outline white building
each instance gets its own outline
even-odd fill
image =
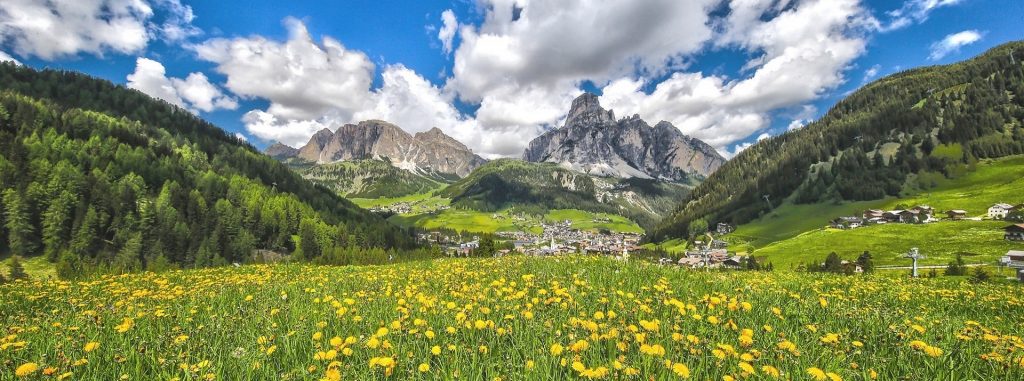
[[[1013,209],[1013,206],[1005,203],[999,203],[994,205],[988,209],[988,217],[994,219],[1004,219],[1009,212]]]

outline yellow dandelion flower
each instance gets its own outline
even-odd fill
[[[767,375],[773,378],[778,378],[781,376],[781,372],[776,368],[773,366],[769,365],[765,365],[761,367],[762,372]]]
[[[94,351],[99,348],[100,344],[101,343],[95,342],[89,342],[84,346],[83,350],[88,353]]]
[[[807,369],[807,374],[814,380],[821,381],[825,381],[829,378],[824,371],[816,367],[812,367]]]
[[[672,366],[672,372],[680,377],[685,378],[690,378],[690,370],[685,364],[677,363]]]
[[[15,375],[18,377],[26,377],[38,371],[39,367],[36,363],[29,362],[21,365],[15,369]]]
[[[562,354],[564,349],[563,348],[560,344],[556,343],[550,347],[550,351],[551,355],[556,356],[558,356]]]

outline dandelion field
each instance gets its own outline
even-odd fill
[[[384,266],[328,267],[305,265],[263,265],[103,277],[87,282],[33,281],[0,286],[0,380],[25,379],[109,380],[396,379],[542,380],[547,379],[793,379],[840,380],[1024,379],[1024,301],[1020,286],[1004,283],[974,285],[960,280],[741,272],[698,272],[597,258],[508,258],[496,259],[434,260]]]

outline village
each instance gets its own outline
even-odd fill
[[[925,224],[943,221],[965,221],[1000,220],[1012,223],[1003,228],[1004,232],[1003,239],[1015,242],[1024,242],[1024,204],[1015,205],[1001,202],[991,205],[983,216],[970,217],[967,211],[958,209],[947,210],[936,218],[936,211],[928,205],[920,205],[909,208],[885,211],[874,209],[864,211],[860,216],[840,216],[829,223],[828,228],[845,230],[850,229],[856,229],[868,226],[892,223],[919,224]],[[1010,250],[999,260],[999,265],[1016,270],[1017,280],[1024,282],[1024,250]]]
[[[858,216],[841,216],[836,218],[829,223],[828,227],[835,229],[855,229],[871,225],[877,225],[890,223],[923,224],[938,222],[943,220],[950,221],[980,221],[986,218],[992,220],[1010,220],[1020,223],[1024,222],[1016,219],[1024,213],[1024,204],[1014,206],[1006,203],[997,203],[990,207],[984,217],[969,217],[967,211],[956,209],[943,212],[944,217],[937,217],[935,209],[927,205],[920,205],[904,209],[888,210],[868,209]],[[1006,240],[1024,240],[1024,236],[1013,234],[1007,229]]]
[[[505,256],[513,253],[534,256],[553,256],[574,254],[600,255],[613,257],[619,260],[627,260],[640,256],[647,257],[662,265],[670,265],[698,269],[737,269],[743,266],[748,258],[728,251],[728,243],[712,236],[730,234],[736,227],[722,223],[706,235],[707,239],[695,241],[692,249],[687,251],[677,260],[669,257],[663,252],[657,253],[640,246],[643,234],[615,232],[599,229],[595,230],[577,229],[573,227],[572,221],[541,222],[542,234],[534,234],[520,231],[495,233],[497,238],[508,243],[505,248],[496,250],[493,256]],[[470,257],[481,245],[481,236],[469,234],[447,235],[435,231],[418,234],[421,241],[439,244],[447,255],[453,257]]]

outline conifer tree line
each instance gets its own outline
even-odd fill
[[[252,253],[262,249],[313,261],[326,254],[357,263],[361,254],[370,253],[378,259],[415,247],[411,232],[402,230],[344,200],[325,188],[313,185],[271,158],[262,155],[251,146],[182,109],[132,90],[80,74],[53,70],[39,71],[5,62],[0,69],[0,258],[9,254],[24,257],[42,256],[55,263],[62,276],[72,277],[97,271],[116,273],[152,269],[213,266],[257,260]]]
[[[837,202],[853,200],[871,200],[929,188],[939,178],[954,178],[961,175],[980,159],[1024,154],[1024,42],[1014,42],[994,48],[974,59],[951,65],[928,67],[904,71],[868,84],[831,108],[821,119],[802,128],[760,141],[733,158],[685,197],[671,216],[663,220],[649,235],[649,240],[658,241],[673,237],[685,237],[691,222],[703,218],[713,224],[721,222],[740,224],[756,219],[788,200],[795,203]]]

